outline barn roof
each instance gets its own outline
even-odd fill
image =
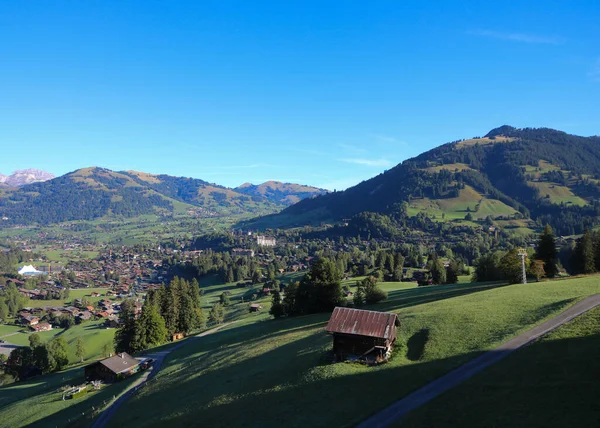
[[[399,321],[396,314],[381,312],[340,307],[336,307],[333,312],[325,331],[332,333],[337,333],[350,334],[373,337],[387,339],[391,337],[390,333],[392,328],[399,325]]]
[[[114,356],[101,361],[99,362],[113,372],[117,374],[127,370],[140,364],[139,361],[128,354],[124,352]]]

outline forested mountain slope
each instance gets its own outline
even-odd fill
[[[4,187],[0,188],[0,215],[3,219],[0,225],[29,224],[48,224],[78,220],[92,220],[97,218],[118,216],[127,218],[145,214],[160,214],[185,213],[204,216],[215,216],[237,214],[252,214],[257,215],[276,212],[288,205],[285,198],[295,198],[299,200],[310,192],[306,186],[290,184],[275,197],[268,192],[252,194],[246,194],[198,179],[165,175],[156,175],[133,171],[116,172],[104,168],[92,167],[80,169],[60,177],[48,181],[26,185],[19,188]]]
[[[309,186],[290,183],[284,183],[276,181],[268,181],[258,185],[246,183],[234,189],[237,192],[261,199],[265,198],[270,201],[277,204],[290,205],[298,202],[303,199],[319,195],[328,193],[327,190]]]
[[[448,143],[406,161],[387,171],[342,192],[336,192],[301,201],[278,214],[261,218],[248,225],[256,227],[289,227],[348,219],[362,212],[374,212],[388,215],[427,216],[433,219],[471,224],[475,221],[522,221],[530,218],[539,224],[550,223],[562,235],[581,233],[583,228],[596,223],[600,210],[600,138],[573,136],[560,131],[545,128],[535,129],[531,128],[519,129],[504,125],[481,137]]]

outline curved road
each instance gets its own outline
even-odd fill
[[[158,373],[165,358],[168,354],[188,344],[192,340],[211,334],[235,322],[227,323],[201,333],[168,349],[154,352],[144,355],[147,358],[152,358],[155,360],[152,366],[144,372],[110,405],[101,413],[92,426],[92,428],[101,428],[106,426],[109,421],[124,402],[128,399],[148,381]]]
[[[493,364],[503,359],[515,351],[588,311],[600,305],[600,293],[586,298],[572,306],[548,321],[487,352],[419,389],[374,415],[358,425],[358,428],[386,427],[396,422],[413,410],[427,403],[433,399]]]

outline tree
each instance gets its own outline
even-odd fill
[[[303,277],[298,288],[296,298],[296,307],[299,313],[311,313],[332,311],[335,306],[344,306],[345,300],[341,286],[342,275],[337,268],[336,264],[329,259],[323,257],[314,262],[309,272]]]
[[[102,348],[102,355],[106,357],[108,357],[112,355],[114,349],[113,344],[113,343],[109,341],[105,343]]]
[[[48,351],[50,356],[55,362],[57,371],[62,370],[69,363],[68,356],[68,347],[65,339],[59,336],[51,340],[48,345]]]
[[[209,320],[214,323],[218,325],[222,323],[224,319],[224,315],[225,315],[223,306],[219,303],[215,303],[212,307],[209,314]]]
[[[223,292],[220,296],[220,301],[221,305],[225,306],[229,306],[230,304],[230,299],[229,295],[225,292]]]
[[[440,261],[437,257],[432,260],[429,268],[432,276],[432,280],[434,284],[442,284],[446,283],[446,270],[441,260]]]
[[[269,313],[275,317],[273,318],[279,318],[285,315],[284,305],[282,303],[281,294],[278,287],[273,289],[272,296],[272,305],[270,309]]]
[[[296,300],[299,284],[298,282],[293,282],[286,285],[283,301],[284,312],[288,315],[293,315],[297,313],[297,309]]]
[[[574,264],[578,272],[585,274],[594,273],[596,270],[595,258],[593,240],[591,232],[587,228],[582,237],[578,240],[575,251],[575,257]]]
[[[135,332],[132,345],[131,347],[134,352],[142,351],[162,344],[167,340],[168,332],[166,327],[164,318],[160,316],[155,305],[151,304],[145,304],[139,318],[135,323]]]
[[[388,294],[383,290],[378,287],[378,283],[375,277],[370,276],[362,280],[361,284],[364,289],[365,297],[365,302],[368,304],[373,304],[386,299]]]
[[[460,272],[460,267],[459,263],[453,260],[452,260],[446,269],[446,279],[445,283],[448,284],[456,284],[458,281],[458,276]]]
[[[1,296],[0,298],[0,322],[4,322],[9,315],[9,310],[7,305],[5,301]]]
[[[513,248],[504,255],[500,261],[500,270],[502,271],[504,279],[508,280],[512,284],[520,283],[522,280],[522,259],[517,248]],[[527,266],[529,263],[529,259],[525,257],[525,265]]]
[[[535,276],[537,281],[539,282],[541,278],[545,276],[546,272],[545,274],[544,265],[545,265],[544,261],[539,259],[536,259],[531,262],[529,271],[530,270],[531,274]]]
[[[115,333],[114,342],[114,349],[118,352],[126,352],[131,353],[133,348],[131,348],[135,335],[136,327],[135,316],[136,318],[135,307],[135,303],[132,299],[127,299],[122,302],[120,317],[122,323]]]
[[[535,257],[535,259],[542,260],[545,273],[549,278],[553,278],[558,273],[557,266],[557,252],[555,240],[552,229],[550,225],[546,225],[539,239]]]
[[[356,286],[356,290],[353,297],[353,302],[355,307],[360,307],[364,305],[365,303],[365,292],[364,288],[363,283],[362,281],[357,281]]]
[[[29,344],[29,345],[31,349],[34,349],[39,346],[42,346],[42,341],[40,335],[37,333],[33,333],[28,336]]]
[[[75,354],[80,360],[80,362],[83,362],[86,352],[85,345],[82,337],[81,336],[77,338],[76,343],[76,350]]]

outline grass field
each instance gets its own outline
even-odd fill
[[[398,289],[390,291],[388,300],[369,309],[398,312],[401,322],[397,351],[391,362],[377,367],[367,367],[351,363],[329,364],[331,340],[322,330],[330,314],[323,314],[273,321],[265,316],[235,324],[200,341],[195,341],[171,354],[154,382],[134,397],[125,409],[118,412],[114,425],[140,425],[193,424],[200,419],[207,426],[249,426],[259,419],[262,426],[347,426],[355,424],[376,411],[488,349],[547,319],[585,296],[600,292],[600,282],[597,277],[589,277],[524,285],[502,286],[475,284]]]
[[[94,359],[101,356],[104,344],[113,340],[115,329],[108,329],[101,326],[105,321],[92,321],[77,325],[67,329],[55,329],[48,331],[38,333],[43,341],[48,341],[55,337],[61,336],[66,340],[69,347],[69,359],[71,363],[78,362],[75,352],[75,342],[78,337],[83,337],[86,353],[85,359]],[[18,333],[5,338],[6,342],[22,346],[29,346],[29,335],[32,333],[28,331],[24,333]]]
[[[559,185],[559,184],[547,182],[528,182],[529,185],[538,189],[541,198],[545,198],[549,196],[549,201],[555,204],[560,204],[562,203],[580,206],[588,205],[586,201],[580,197],[575,195],[568,187]]]
[[[472,170],[472,169],[469,165],[462,163],[454,163],[452,164],[447,164],[432,166],[425,168],[426,171],[433,172],[439,172],[442,170],[447,170],[452,172],[457,171]]]
[[[598,425],[597,380],[600,376],[600,322],[600,308],[596,308],[556,330],[540,340],[517,352],[498,364],[487,369],[483,372],[410,414],[396,426],[403,427],[470,427],[513,426],[554,428],[571,427],[589,427]]]
[[[470,186],[466,186],[460,192],[458,197],[454,198],[433,199],[425,198],[412,200],[408,210],[408,214],[413,216],[421,212],[425,212],[429,214],[435,215],[437,220],[463,220],[470,211],[473,218],[477,220],[484,219],[490,216],[493,218],[500,216],[511,216],[517,211],[499,200],[487,199]]]

